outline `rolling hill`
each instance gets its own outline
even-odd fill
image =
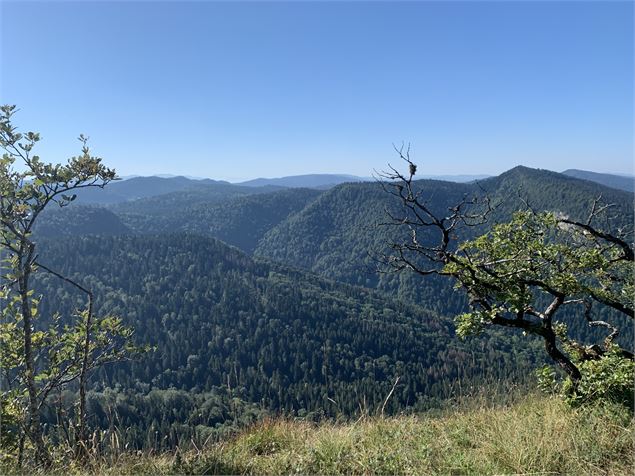
[[[123,223],[119,216],[105,208],[97,206],[75,205],[62,208],[50,207],[44,211],[34,230],[35,237],[65,237],[87,235],[117,235],[134,233],[131,229]]]
[[[188,231],[218,238],[251,254],[265,233],[292,214],[300,211],[323,192],[313,189],[285,189],[264,193],[273,187],[261,187],[250,189],[253,194],[246,194],[238,186],[222,190],[180,191],[114,205],[107,208],[77,205],[60,209],[48,210],[37,229],[38,234],[50,236],[61,235],[109,234],[156,234]]]

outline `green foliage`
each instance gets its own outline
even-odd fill
[[[22,434],[22,429],[21,424],[24,419],[24,409],[21,403],[22,397],[14,390],[12,391],[4,391],[0,397],[0,420],[1,424],[0,439],[0,463],[11,460],[13,455],[17,453],[20,435]]]
[[[462,336],[480,332],[486,325],[495,324],[521,327],[527,332],[544,336],[555,335],[581,376],[575,380],[571,374],[561,384],[552,368],[544,367],[537,372],[539,385],[543,390],[551,392],[559,391],[566,401],[573,405],[601,402],[618,403],[633,409],[633,388],[635,364],[631,355],[612,342],[618,328],[604,321],[594,321],[591,315],[591,299],[627,310],[632,304],[634,269],[633,261],[627,258],[627,252],[604,235],[593,234],[583,227],[567,223],[551,213],[538,214],[526,211],[515,213],[511,222],[495,225],[487,234],[460,245],[458,254],[444,267],[444,271],[456,278],[459,285],[467,289],[481,308],[457,317],[457,333]],[[586,302],[585,320],[592,324],[599,325],[614,330],[605,340],[604,347],[583,345],[575,341],[565,323],[552,321],[551,311],[569,302]],[[544,312],[539,312],[540,296],[550,295],[557,298]]]
[[[602,404],[609,403],[615,403],[623,405],[633,411],[634,399],[635,362],[623,356],[618,348],[613,347],[610,351],[596,360],[587,360],[578,363],[583,378],[575,387],[568,378],[563,384],[562,389],[563,396],[571,405],[578,406],[583,404],[598,403]]]
[[[556,372],[552,366],[546,365],[538,369],[536,369],[535,374],[537,379],[538,387],[544,392],[549,394],[553,394],[557,392],[559,388],[559,385]]]
[[[511,222],[494,225],[489,232],[460,246],[456,259],[445,267],[444,271],[457,277],[460,284],[478,296],[488,296],[495,302],[501,303],[502,311],[514,314],[525,310],[533,303],[537,292],[553,291],[575,299],[594,295],[628,305],[633,294],[633,262],[617,260],[622,251],[619,247],[603,246],[596,242],[581,229],[561,224],[554,213],[535,214],[529,210],[514,213]]]
[[[472,312],[460,314],[455,319],[456,330],[458,337],[465,338],[469,336],[478,335],[485,329],[485,327],[491,324],[494,318],[502,309],[498,307],[495,307],[490,310],[479,310]]]
[[[615,404],[621,405],[632,413],[635,398],[633,386],[635,379],[635,364],[631,359],[625,358],[618,349],[614,347],[609,352],[594,360],[587,360],[576,362],[583,378],[575,385],[570,378],[560,379],[552,367],[546,366],[536,371],[539,388],[547,393],[558,394],[569,404],[574,407],[586,405],[598,405],[609,406]]]

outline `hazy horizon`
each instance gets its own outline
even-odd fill
[[[17,104],[20,109],[14,120],[21,129],[40,131],[43,139],[37,150],[45,161],[59,162],[79,152],[78,133],[90,135],[92,150],[122,175],[174,174],[207,177],[235,182],[257,178],[322,173],[368,176],[399,161],[392,144],[411,143],[413,158],[424,175],[496,175],[517,165],[560,171],[572,168],[614,174],[633,174],[633,5],[629,2],[281,2],[31,2],[3,1],[0,5],[2,31],[0,89],[3,103]]]
[[[374,176],[363,176],[347,173],[310,173],[293,175],[275,176],[253,177],[231,181],[217,178],[218,177],[207,177],[168,173],[162,173],[152,173],[145,175],[138,175],[134,174],[128,175],[119,175],[119,179],[126,180],[134,178],[145,178],[149,177],[166,178],[186,178],[192,180],[211,180],[226,181],[232,184],[239,184],[245,182],[260,180],[275,180],[303,176],[335,176],[342,177],[347,176],[354,179],[370,180],[374,180]],[[478,177],[480,178],[493,177],[501,174],[463,174],[459,173],[437,174],[431,174],[421,173],[416,176],[422,179],[428,178],[457,177]],[[629,178],[635,178],[635,175],[626,173],[611,173],[600,171],[573,169],[600,174],[606,174]],[[561,170],[541,169],[553,172],[561,173],[571,169]],[[509,167],[511,168],[500,172],[503,173],[514,167]]]

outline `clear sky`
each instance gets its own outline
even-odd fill
[[[367,176],[396,160],[392,143],[411,142],[414,159],[424,174],[497,174],[518,164],[559,171],[569,168],[622,173],[633,173],[633,2],[625,2],[349,2],[37,2],[1,0],[0,102],[19,105],[16,122],[26,129],[40,131],[44,139],[38,149],[43,159],[59,162],[78,152],[78,133],[90,135],[93,150],[122,175],[170,173],[231,180],[311,173],[348,173]]]

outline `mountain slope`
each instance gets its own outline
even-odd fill
[[[370,271],[371,263],[369,252],[382,248],[392,235],[394,228],[380,225],[386,221],[385,209],[392,206],[387,195],[377,183],[361,183],[340,185],[324,193],[301,212],[290,217],[266,234],[256,250],[257,254],[290,265],[310,270],[336,280],[373,287],[379,278]],[[451,202],[460,200],[471,188],[467,185],[447,182],[425,181],[435,196]],[[440,211],[444,201],[435,200],[435,206]]]
[[[257,253],[275,260],[308,269],[332,278],[350,281],[352,270],[345,264],[360,263],[365,252],[373,248],[384,247],[393,232],[394,227],[381,226],[388,221],[387,209],[394,213],[399,209],[399,202],[375,183],[343,184],[326,192],[297,215],[290,217],[268,233],[257,248]],[[630,221],[633,209],[632,194],[548,171],[517,167],[498,176],[483,180],[476,184],[423,180],[417,181],[415,185],[434,212],[441,216],[465,196],[488,196],[496,207],[491,223],[508,220],[515,210],[525,207],[525,202],[536,210],[549,210],[563,212],[581,220],[589,210],[594,199],[602,195],[604,202],[615,204],[614,212],[626,223]],[[341,250],[343,255],[352,257],[344,261],[345,265],[337,270],[332,269],[332,263],[341,263],[341,257],[334,257]],[[486,227],[463,230],[464,238],[483,231]],[[277,246],[280,242],[288,245],[283,247]],[[360,267],[353,271],[356,276]]]
[[[66,237],[92,234],[97,235],[116,235],[133,233],[131,229],[123,223],[119,216],[104,208],[95,206],[74,205],[62,208],[49,207],[39,218],[34,229],[35,236],[43,237]]]
[[[310,270],[326,277],[349,283],[377,288],[424,305],[438,313],[456,312],[463,307],[463,302],[449,285],[436,278],[422,279],[412,274],[375,274],[373,255],[387,251],[387,243],[404,238],[404,227],[382,226],[387,220],[386,209],[398,214],[399,202],[374,183],[340,185],[326,192],[301,212],[288,218],[266,234],[256,249],[255,254],[297,267]],[[515,210],[523,208],[525,202],[537,210],[554,210],[581,219],[587,214],[594,199],[601,195],[606,203],[614,203],[613,214],[617,215],[622,226],[632,222],[634,195],[553,172],[522,167],[517,167],[499,176],[481,181],[477,184],[464,184],[426,180],[417,181],[416,185],[437,215],[443,216],[465,196],[486,194],[497,207],[488,223],[507,221]],[[466,228],[456,231],[459,242],[484,233],[490,225],[486,224],[480,227]],[[439,239],[428,233],[427,239]]]
[[[424,405],[447,394],[447,382],[486,375],[496,378],[525,374],[536,360],[521,337],[492,334],[479,341],[461,342],[454,338],[451,320],[386,298],[374,292],[337,283],[254,259],[216,240],[189,234],[154,236],[82,237],[42,242],[39,253],[47,265],[91,287],[97,297],[96,312],[119,315],[136,329],[137,340],[155,345],[157,350],[141,359],[102,370],[94,379],[98,389],[100,382],[138,390],[178,388],[195,392],[211,391],[228,385],[238,391],[235,396],[250,402],[259,402],[270,410],[314,412],[326,408],[329,413],[355,413],[361,400],[376,407],[386,396],[396,376],[401,376],[401,387],[387,408],[392,411],[410,405]],[[47,298],[41,303],[43,317],[58,309],[66,316],[84,299],[73,288],[44,273],[39,273],[39,289]],[[496,368],[489,368],[492,359],[502,363]],[[327,397],[339,403],[330,407]]]
[[[613,212],[624,224],[631,223],[633,211],[633,194],[628,192],[612,188],[590,181],[580,179],[551,171],[518,166],[498,176],[479,182],[478,187],[482,189],[500,205],[495,220],[500,221],[509,217],[514,210],[525,206],[524,201],[537,211],[544,210],[563,212],[577,219],[586,219],[594,200],[601,196],[603,203],[614,204]]]

